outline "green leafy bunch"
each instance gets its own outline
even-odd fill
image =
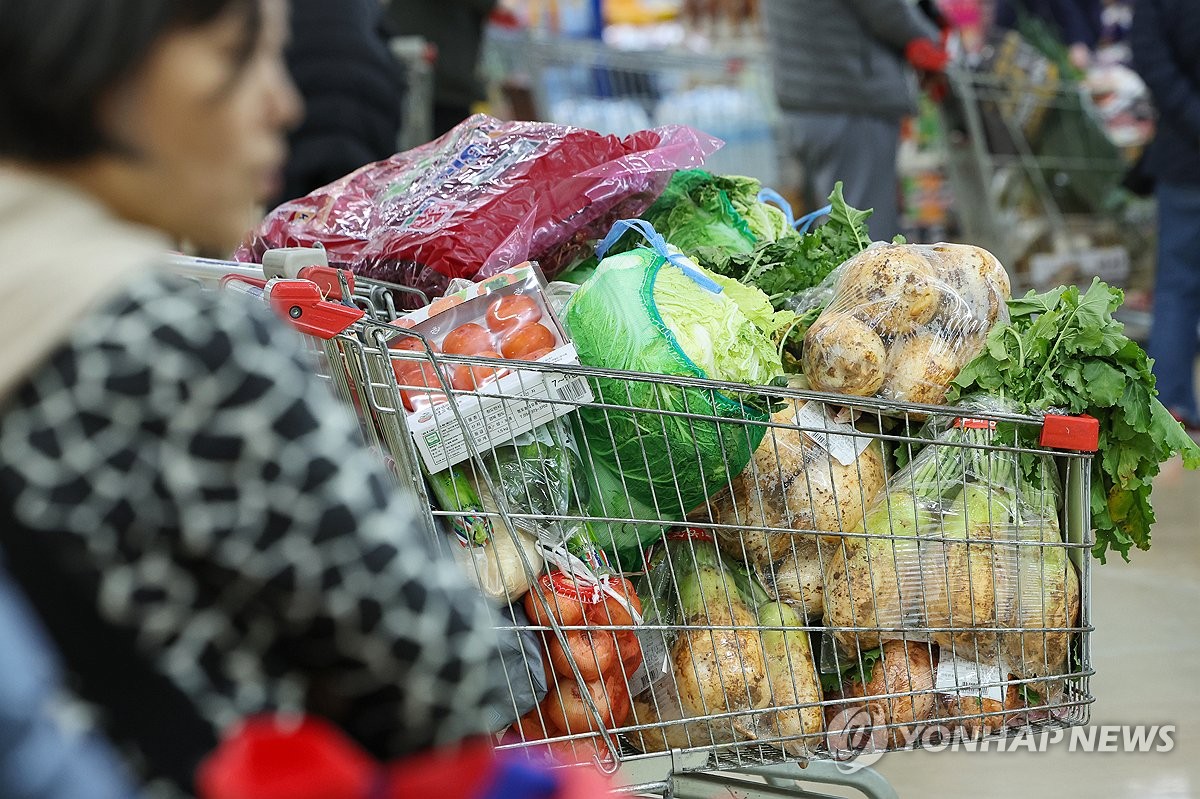
[[[701,247],[694,253],[698,262],[714,272],[757,287],[763,291],[777,308],[796,294],[819,285],[838,266],[870,245],[871,241],[866,222],[873,211],[853,209],[844,200],[842,183],[838,182],[829,198],[831,209],[828,220],[802,236],[785,237],[761,242],[749,253],[741,253],[718,247]]]
[[[1150,500],[1153,480],[1163,463],[1179,452],[1187,469],[1200,468],[1200,450],[1158,400],[1150,361],[1141,347],[1124,334],[1124,326],[1111,316],[1123,301],[1123,293],[1096,278],[1085,293],[1074,285],[1009,301],[1010,323],[997,325],[988,336],[986,349],[960,372],[947,397],[953,403],[970,394],[979,393],[1011,399],[1024,411],[1091,415],[1100,421],[1099,449],[1093,461],[1091,512],[1096,538],[1093,554],[1103,562],[1110,548],[1128,560],[1131,547],[1148,550],[1155,516]]]

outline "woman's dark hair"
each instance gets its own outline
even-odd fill
[[[209,23],[227,11],[243,10],[247,23],[241,58],[249,59],[257,40],[260,23],[260,0],[0,0],[0,157],[46,163],[78,161],[106,150],[120,150],[120,144],[109,140],[98,125],[98,105],[104,94],[135,71],[165,32]]]

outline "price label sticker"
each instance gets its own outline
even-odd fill
[[[939,661],[935,677],[935,690],[944,694],[981,697],[1004,703],[1007,672],[998,665],[974,662],[960,658],[943,656]]]
[[[871,442],[870,438],[862,434],[850,424],[834,420],[825,404],[820,402],[811,401],[805,403],[796,413],[795,424],[802,429],[802,433],[841,464],[845,466],[853,465]]]

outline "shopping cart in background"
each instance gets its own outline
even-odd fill
[[[390,39],[388,43],[393,55],[403,68],[405,77],[405,94],[402,110],[402,126],[397,138],[397,153],[410,150],[433,139],[434,130],[433,112],[434,102],[434,64],[437,57],[436,46],[420,36],[398,36]]]
[[[255,275],[251,266],[180,262],[190,275],[255,293],[307,335],[316,368],[360,418],[365,441],[388,459],[398,484],[419,497],[424,529],[441,552],[468,568],[481,568],[462,532],[483,525],[496,540],[511,539],[513,557],[493,564],[501,581],[529,584],[531,616],[500,624],[509,697],[497,711],[498,746],[602,768],[620,793],[668,796],[810,797],[802,782],[847,785],[878,799],[896,795],[871,768],[839,768],[836,760],[977,737],[1001,738],[1087,723],[1092,702],[1089,472],[1095,443],[1078,419],[934,407],[578,366],[438,354],[427,336],[397,324],[396,304],[379,301],[388,288],[324,267],[300,250],[269,257],[268,274],[306,274],[311,280]],[[918,495],[918,470],[887,470],[885,504],[868,506],[866,495],[839,495],[821,473],[836,466],[821,453],[850,448],[849,472],[866,486],[864,452],[886,445],[938,467],[934,488],[943,497],[972,485],[985,493],[988,520],[997,497],[981,473],[1018,456],[1039,455],[1062,480],[1061,517],[1049,477],[1036,501],[1054,508],[1048,536],[1028,519],[1024,527],[974,526],[969,534],[902,527],[921,508],[898,498]],[[414,408],[435,408],[435,437],[460,442],[469,455],[456,468],[490,499],[469,512],[438,509],[410,424]],[[548,529],[585,532],[605,552],[597,558],[576,550],[584,565],[575,584],[542,579],[542,557],[521,539]],[[1078,577],[1077,615],[1002,620],[998,606],[1051,592],[1044,577],[1055,569]],[[547,462],[545,448],[514,446],[502,420],[548,416],[554,442],[570,447],[569,467]],[[841,515],[857,504],[881,517],[891,532],[882,534],[868,524],[838,533],[803,516],[823,490]],[[520,388],[499,392],[491,382],[462,390],[448,376],[463,368],[510,370]],[[600,674],[598,651],[627,642],[634,635],[641,665]],[[803,577],[786,590],[780,572],[816,561],[831,581],[814,593]],[[778,549],[769,586],[747,553],[765,540]],[[607,607],[605,615],[568,613],[586,592]],[[644,596],[609,606],[626,577],[641,584]],[[835,625],[811,603],[840,602],[850,621]],[[969,585],[950,586],[948,563],[965,558]],[[854,428],[829,418],[827,401],[858,417]],[[625,455],[614,484],[602,485],[614,449]],[[698,473],[703,494],[732,500],[691,506]],[[828,676],[847,681],[838,692],[814,688]],[[545,502],[551,482],[565,492],[559,505]],[[903,593],[892,611],[883,610],[886,594]],[[885,639],[905,654],[890,661]],[[1065,658],[1051,664],[1052,640]],[[551,692],[538,702],[538,681]],[[947,434],[927,438],[931,425]],[[843,557],[842,571],[827,566]]]
[[[1131,274],[1131,254],[1146,251],[1147,228],[1128,216],[1129,206],[1120,185],[1132,162],[1106,135],[1087,87],[1061,72],[1059,66],[1013,32],[987,48],[977,65],[953,67],[949,72],[950,96],[942,106],[943,137],[947,147],[947,169],[963,238],[985,246],[1013,268],[1015,283],[1034,288],[1089,281],[1093,275],[1122,286]]]
[[[558,38],[492,26],[487,33],[481,65],[498,115],[573,125],[609,134],[625,135],[663,124],[685,124],[726,141],[725,147],[707,160],[707,168],[716,173],[748,175],[773,185],[779,178],[777,135],[779,122],[766,53],[756,46],[729,53],[693,53],[676,49],[654,51],[616,49],[599,40]]]

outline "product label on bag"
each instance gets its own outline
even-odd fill
[[[664,629],[646,629],[635,631],[643,656],[643,662],[629,679],[630,696],[635,697],[667,675],[670,667]]]
[[[950,656],[943,656],[939,661],[935,677],[935,690],[943,694],[981,697],[1003,703],[1005,698],[1005,684],[1008,672],[1004,665],[981,663]]]
[[[871,442],[871,437],[862,434],[850,424],[834,421],[825,403],[810,401],[800,407],[795,416],[794,424],[802,429],[802,433],[842,465],[847,466],[853,465]]]
[[[453,400],[477,452],[486,452],[577,408],[576,403],[590,402],[594,397],[586,378],[578,375],[545,371],[514,370],[495,383],[484,386],[473,394],[456,396]],[[442,402],[410,415],[409,425],[423,461],[430,472],[435,473],[468,459],[471,453],[466,437],[449,402]],[[579,365],[573,344],[566,344],[540,359],[539,363]]]

